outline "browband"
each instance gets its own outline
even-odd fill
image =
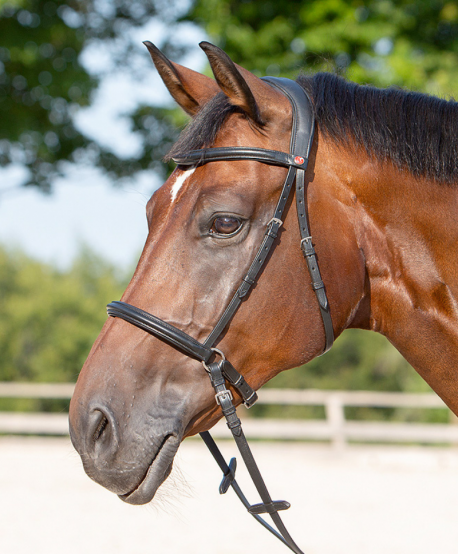
[[[261,162],[274,165],[299,168],[304,169],[307,164],[307,158],[300,156],[296,156],[279,151],[248,147],[223,147],[217,148],[200,149],[188,152],[185,156],[177,156],[172,158],[177,165],[182,165],[186,166],[203,164],[214,161],[226,161],[249,160]]]

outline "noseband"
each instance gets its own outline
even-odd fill
[[[293,81],[281,78],[265,77],[265,81],[283,93],[290,101],[293,111],[293,123],[289,153],[257,148],[243,147],[213,148],[190,151],[186,156],[173,158],[179,166],[195,166],[217,161],[252,160],[271,165],[283,166],[289,168],[283,188],[272,218],[269,222],[261,245],[247,273],[227,307],[203,344],[181,330],[149,313],[127,303],[115,301],[107,306],[108,315],[123,319],[164,341],[185,354],[202,362],[214,389],[216,402],[220,405],[242,457],[263,502],[251,506],[235,480],[236,459],[232,459],[228,465],[208,432],[200,433],[224,474],[219,490],[222,495],[231,486],[249,512],[265,527],[297,554],[303,554],[287,531],[278,513],[290,506],[289,502],[272,500],[257,466],[245,437],[233,403],[231,391],[226,388],[226,380],[238,391],[247,407],[251,407],[257,399],[257,394],[219,350],[213,346],[234,315],[252,287],[272,248],[279,229],[282,224],[282,216],[294,182],[296,182],[296,200],[301,239],[300,245],[310,274],[312,287],[317,297],[325,332],[325,345],[323,353],[331,348],[334,338],[330,309],[309,230],[305,189],[305,173],[314,135],[314,116],[310,99],[300,85]],[[259,516],[264,513],[270,515],[278,531]]]

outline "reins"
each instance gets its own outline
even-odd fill
[[[312,105],[305,91],[294,81],[281,78],[265,77],[265,81],[282,92],[289,100],[293,109],[293,124],[289,153],[250,147],[213,148],[191,151],[185,156],[173,159],[180,166],[194,166],[216,161],[251,160],[290,168],[273,215],[267,226],[264,238],[250,267],[224,312],[205,341],[201,343],[181,330],[149,313],[127,303],[115,301],[107,305],[108,316],[121,318],[164,341],[185,354],[202,362],[214,389],[216,402],[220,405],[228,426],[262,501],[253,505],[248,502],[235,479],[236,461],[233,457],[228,465],[208,431],[200,434],[222,471],[224,476],[219,488],[221,494],[232,488],[252,516],[297,554],[303,554],[291,537],[283,523],[278,512],[290,507],[289,502],[272,500],[243,432],[240,420],[237,416],[231,391],[226,388],[226,380],[239,392],[245,405],[250,408],[257,399],[257,394],[226,358],[222,352],[213,346],[232,318],[254,284],[274,244],[279,229],[283,223],[282,216],[294,182],[296,183],[296,201],[301,237],[301,246],[311,278],[312,287],[317,297],[325,333],[325,345],[323,353],[330,349],[334,340],[334,336],[328,300],[320,272],[308,225],[305,186],[305,174],[314,134],[314,119]],[[277,529],[275,529],[259,515],[268,513]],[[219,361],[212,361],[216,356],[220,357]]]

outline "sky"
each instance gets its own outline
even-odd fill
[[[145,205],[157,182],[154,178],[149,182],[139,182],[125,188],[116,188],[104,179],[92,173],[85,177],[83,172],[80,177],[58,182],[52,195],[46,195],[34,189],[28,189],[13,196],[3,197],[0,202],[0,242],[11,248],[19,248],[35,258],[52,264],[62,269],[69,267],[83,243],[119,268],[130,267],[140,252],[146,237]]]
[[[84,170],[74,171],[68,178],[57,181],[52,195],[46,195],[31,188],[9,193],[23,178],[22,168],[15,167],[0,171],[0,243],[13,248],[17,247],[39,260],[51,263],[62,269],[68,268],[83,243],[121,269],[132,266],[142,249],[147,233],[145,206],[150,196],[161,183],[154,174],[148,172],[131,184],[115,187],[96,171]],[[126,75],[115,75],[103,79],[93,105],[89,108],[80,110],[77,116],[77,126],[87,134],[120,155],[132,155],[139,146],[136,138],[129,130],[127,119],[122,117],[123,112],[132,109],[140,100],[158,104],[170,102],[168,94],[151,61],[151,74],[146,76],[142,82],[135,82]],[[206,39],[201,29],[188,25],[181,28],[181,40],[190,45],[184,64],[196,70],[202,69],[205,57],[197,43]],[[96,74],[102,67],[106,67],[107,53],[97,49],[87,50],[83,55],[82,61],[89,70]],[[166,34],[157,22],[153,21],[144,28],[134,32],[138,41],[151,40],[159,45]],[[149,56],[145,47],[145,57]]]

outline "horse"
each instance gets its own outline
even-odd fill
[[[274,159],[286,159],[295,122],[294,106],[282,89],[235,64],[223,50],[206,42],[201,43],[214,75],[213,79],[169,60],[150,42],[145,43],[169,94],[192,119],[166,158],[178,160],[177,168],[147,203],[148,235],[138,265],[119,305],[135,307],[129,312],[107,319],[79,375],[70,407],[70,435],[89,476],[130,504],[148,503],[171,471],[175,454],[183,438],[208,431],[224,414],[217,387],[207,371],[230,360],[232,368],[239,368],[248,391],[255,391],[278,373],[304,364],[323,353],[346,328],[357,328],[381,332],[458,415],[458,274],[457,103],[413,92],[357,85],[330,73],[299,76],[296,82],[309,99],[316,126],[307,151],[308,166],[297,170],[303,180],[310,234],[304,237],[299,225],[301,217],[292,205],[292,195],[284,199],[282,219],[272,218],[293,164],[304,164],[302,155],[282,164]],[[267,231],[277,224],[271,245],[251,287],[228,318],[224,316]],[[224,388],[223,398],[232,397],[235,406],[247,400],[243,389],[234,385],[236,379]],[[322,278],[312,285],[305,250],[316,252],[313,270]],[[214,348],[198,359],[199,348],[211,334]],[[192,152],[225,152],[226,157],[205,159]],[[258,152],[257,157],[227,157],[232,152]],[[225,356],[219,365],[209,355]],[[262,152],[267,153],[267,164],[259,159]]]

